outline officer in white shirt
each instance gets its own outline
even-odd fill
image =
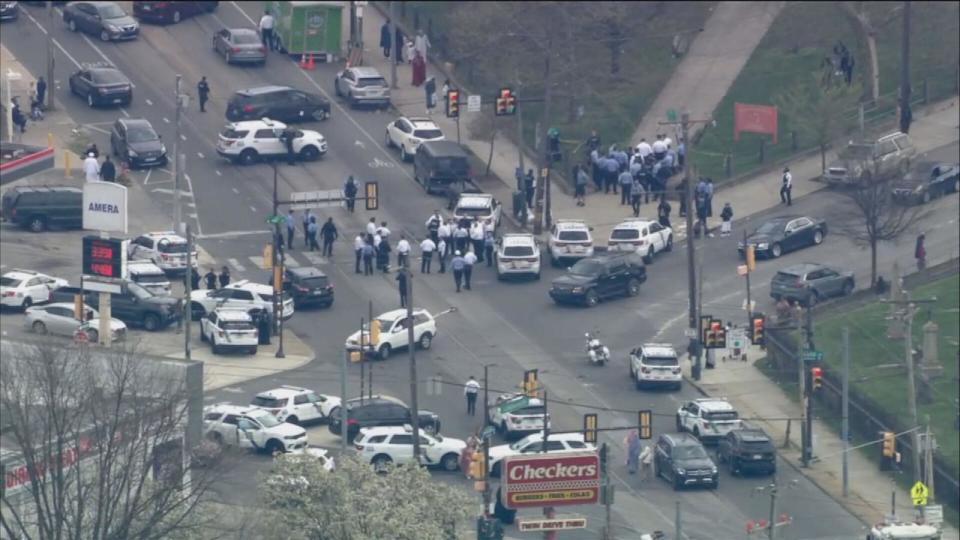
[[[375,218],[371,217],[369,221],[366,226],[366,233],[371,236],[375,235],[377,232],[377,228]]]
[[[653,150],[650,144],[646,142],[645,138],[641,138],[640,142],[636,148],[638,154],[640,155],[641,159],[645,159],[649,155],[653,153]]]
[[[405,237],[405,235],[401,235],[396,247],[397,253],[397,264],[399,268],[405,268],[408,263],[410,250],[411,248],[409,243]]]
[[[445,273],[446,269],[446,260],[450,245],[445,238],[441,237],[437,245],[437,249],[436,249],[439,266],[440,266],[439,271],[441,273]]]
[[[259,27],[263,44],[272,52],[274,49],[274,41],[273,37],[274,19],[269,10],[266,10],[261,18],[259,22]]]
[[[672,139],[668,136],[664,136],[664,142],[668,150],[671,148],[672,144]]]
[[[354,241],[354,245],[356,261],[355,266],[355,273],[360,274],[361,272],[361,264],[363,248],[365,244],[365,240],[362,234],[358,233]]]
[[[473,267],[478,261],[477,255],[473,252],[467,252],[463,257],[465,265],[464,266],[464,285],[466,290],[471,290],[471,279]]]
[[[422,255],[421,258],[421,273],[430,273],[433,252],[437,249],[436,243],[430,238],[426,238],[421,242],[420,247]]]
[[[791,196],[792,188],[792,176],[789,167],[785,167],[783,171],[782,184],[779,194],[781,199],[781,203],[790,206],[792,205],[792,200]]]
[[[656,160],[661,160],[665,157],[666,153],[666,145],[663,140],[662,135],[658,135],[656,141],[652,144],[652,148],[653,154]]]
[[[467,404],[467,414],[473,416],[475,415],[475,411],[478,394],[481,385],[476,380],[474,376],[470,376],[468,381],[464,385],[464,393]]]
[[[436,243],[439,239],[439,228],[444,224],[443,218],[436,210],[428,219],[425,223],[426,226],[431,239]]]
[[[479,262],[483,261],[483,255],[484,225],[478,220],[474,220],[470,227],[469,235],[473,247],[473,251],[477,256]]]
[[[376,233],[381,236],[382,239],[389,241],[389,237],[391,232],[387,226],[387,221],[382,221],[380,227],[376,229]]]

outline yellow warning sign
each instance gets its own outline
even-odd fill
[[[910,490],[911,498],[914,506],[925,506],[928,501],[929,489],[923,482],[917,481]]]

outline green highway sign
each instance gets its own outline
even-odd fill
[[[822,362],[824,356],[822,351],[810,350],[806,350],[802,352],[801,357],[804,362]]]
[[[678,117],[677,111],[676,110],[671,108],[672,109],[668,109],[666,114],[668,122],[676,122]]]
[[[266,223],[273,225],[285,223],[285,217],[281,215],[273,215],[266,218]]]
[[[498,405],[498,408],[501,414],[506,414],[527,407],[529,404],[529,397],[522,395],[513,399],[503,402]]]
[[[480,435],[481,439],[489,439],[493,436],[497,429],[493,426],[486,426],[482,431]]]

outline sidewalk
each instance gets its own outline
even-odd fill
[[[803,474],[850,512],[868,524],[882,522],[885,515],[890,513],[891,492],[896,491],[897,517],[904,521],[911,521],[914,515],[908,491],[898,486],[859,450],[848,451],[849,495],[845,499],[842,495],[842,459],[843,445],[839,435],[823,422],[814,418],[813,424],[814,460],[808,469],[799,469]],[[718,357],[716,369],[703,369],[701,381],[693,381],[691,374],[692,361],[682,361],[686,381],[706,395],[727,397],[743,418],[801,418],[800,405],[790,400],[780,387],[761,372],[753,364],[765,354],[753,345],[747,351],[748,361],[729,360],[721,361]],[[800,463],[800,422],[792,422],[789,438],[789,448],[782,447],[787,438],[786,421],[749,421],[765,431],[774,441],[782,458],[798,468]],[[943,540],[957,540],[960,536],[955,528],[944,523]]]

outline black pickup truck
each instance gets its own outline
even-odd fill
[[[111,294],[111,317],[121,320],[129,326],[140,326],[149,331],[159,331],[173,323],[181,316],[180,300],[167,296],[158,296],[152,293],[137,283],[127,281],[123,283],[122,292],[118,294]],[[61,287],[51,292],[51,302],[72,302],[75,295],[81,293],[81,289],[77,287]],[[99,309],[99,303],[100,293],[86,290],[84,294],[84,300],[87,305]]]

